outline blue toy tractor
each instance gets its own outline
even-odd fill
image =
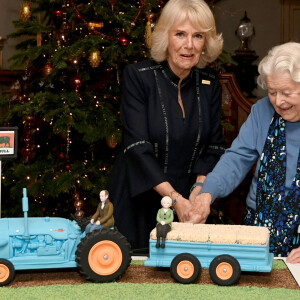
[[[76,221],[72,221],[67,219],[54,217],[28,217],[28,200],[26,187],[24,188],[22,201],[24,216],[23,218],[6,218],[0,219],[0,287],[9,284],[14,278],[16,270],[48,269],[59,268],[73,268],[78,267],[80,274],[90,281],[99,283],[115,281],[126,271],[131,261],[131,250],[130,245],[124,236],[115,229],[105,228],[86,234],[82,232]]]

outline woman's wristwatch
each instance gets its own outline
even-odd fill
[[[190,190],[190,194],[196,186],[200,186],[203,187],[203,182],[197,182],[195,183],[194,183]]]

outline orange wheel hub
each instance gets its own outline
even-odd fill
[[[120,267],[122,263],[122,252],[120,248],[117,244],[113,242],[108,240],[104,240],[95,244],[91,249],[89,253],[88,260],[90,266],[93,271],[98,274],[103,276],[112,274],[116,272]]]
[[[9,276],[10,272],[9,268],[6,265],[0,264],[0,282],[3,282],[7,280]]]
[[[181,278],[186,279],[192,277],[194,273],[194,266],[191,262],[187,260],[182,260],[177,266],[177,273]]]
[[[230,264],[226,262],[221,262],[216,268],[216,274],[220,279],[225,280],[226,280],[232,277],[233,273],[233,269],[231,265],[232,264]]]

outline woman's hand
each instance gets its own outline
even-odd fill
[[[197,196],[200,192],[202,188],[202,186],[196,186],[192,191],[189,197],[189,200],[193,202]],[[204,183],[204,182],[206,178],[206,176],[202,175],[198,175],[196,181],[197,182],[199,182]]]
[[[212,197],[211,194],[207,193],[204,193],[197,195],[195,199],[192,203],[192,206],[190,212],[188,216],[188,222],[195,224],[203,224],[207,221],[206,220],[210,213],[210,206],[212,201]]]
[[[288,256],[286,260],[287,263],[293,263],[291,264],[300,263],[300,247],[297,248],[292,250],[290,254]]]
[[[176,213],[180,222],[188,222],[189,216],[192,206],[191,202],[180,195],[180,196],[177,197],[176,202],[173,206],[176,211]]]
[[[194,201],[200,192],[202,188],[202,186],[196,186],[192,191],[189,197],[189,199],[192,203]]]

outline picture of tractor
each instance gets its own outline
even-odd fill
[[[130,264],[131,260],[131,248],[126,238],[114,228],[104,228],[85,234],[75,220],[72,221],[64,218],[52,217],[28,217],[29,204],[28,206],[27,188],[24,188],[22,202],[24,218],[4,218],[0,219],[0,287],[9,284],[14,278],[16,270],[52,269],[65,268],[78,268],[81,275],[90,281],[98,283],[115,281],[122,276]]]

